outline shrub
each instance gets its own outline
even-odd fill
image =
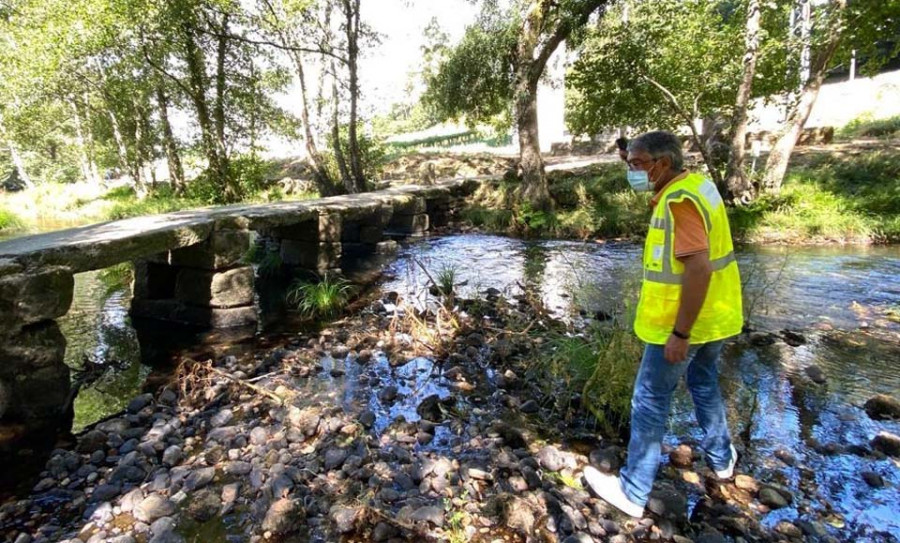
[[[295,307],[300,314],[308,318],[328,319],[337,316],[346,306],[349,301],[353,287],[346,279],[332,277],[326,274],[320,281],[297,280],[290,286],[287,296],[288,303]]]

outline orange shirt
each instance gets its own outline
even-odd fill
[[[674,251],[676,258],[680,259],[687,256],[709,250],[708,234],[703,219],[695,205],[690,199],[669,205],[674,223]],[[655,194],[651,200],[651,207],[655,207],[661,195],[669,185],[684,178],[687,174],[686,171],[674,178]]]

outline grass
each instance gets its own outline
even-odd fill
[[[444,264],[437,272],[435,278],[436,284],[435,286],[442,295],[447,296],[452,296],[457,285],[458,271],[456,266]]]
[[[874,119],[869,115],[856,118],[840,129],[837,134],[839,139],[846,140],[865,138],[893,138],[900,137],[900,116],[878,119]]]
[[[750,242],[767,242],[808,243],[834,242],[855,243],[900,241],[900,152],[883,150],[848,156],[825,154],[814,156],[803,164],[792,167],[779,194],[762,196],[750,205],[731,210],[731,224],[735,237]]]
[[[287,294],[287,301],[303,316],[312,319],[329,319],[337,316],[346,306],[350,299],[352,292],[352,286],[347,280],[326,274],[320,281],[296,280],[290,287]]]
[[[575,172],[560,171],[549,174],[549,187],[552,196],[557,203],[557,211],[545,212],[514,204],[516,183],[507,181],[492,185],[486,184],[475,193],[461,214],[463,219],[473,225],[494,232],[523,235],[527,237],[555,237],[585,239],[596,237],[614,238],[640,236],[645,231],[650,212],[648,194],[636,194],[628,187],[621,164],[597,164]]]
[[[98,278],[103,285],[107,295],[109,295],[121,289],[132,282],[134,275],[134,268],[132,262],[123,262],[102,270],[98,274]]]
[[[585,382],[582,391],[582,403],[595,416],[602,432],[609,436],[626,436],[629,427],[632,391],[644,346],[629,328],[613,325],[598,329],[593,335],[590,341],[596,357],[593,372]]]
[[[24,224],[21,218],[10,210],[0,207],[0,233],[2,233],[21,229]]]

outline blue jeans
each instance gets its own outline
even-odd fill
[[[631,501],[640,505],[646,504],[658,469],[661,451],[661,444],[670,410],[672,395],[680,378],[686,374],[686,381],[694,402],[696,417],[704,433],[702,447],[706,453],[709,464],[716,470],[725,469],[731,459],[731,440],[727,424],[726,414],[719,387],[717,362],[722,348],[722,341],[691,346],[685,361],[675,364],[670,363],[664,359],[664,346],[647,344],[636,380],[632,399],[631,430],[627,461],[620,474],[623,490]]]

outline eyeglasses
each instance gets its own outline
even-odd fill
[[[633,159],[626,161],[630,169],[635,170],[640,169],[643,165],[654,162],[658,161],[660,159],[654,158],[650,159],[645,159],[647,160],[639,159]]]

